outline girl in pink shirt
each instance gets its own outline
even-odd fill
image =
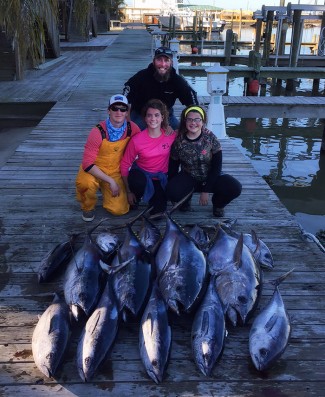
[[[166,130],[168,126],[168,112],[165,104],[161,100],[154,99],[147,102],[143,110],[144,117],[147,128],[136,135],[129,141],[120,164],[121,173],[127,192],[128,201],[130,205],[136,208],[140,199],[152,206],[151,215],[165,211],[167,204],[165,189],[167,182],[167,177],[170,149],[176,137],[176,133],[166,134]]]

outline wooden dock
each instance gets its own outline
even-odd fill
[[[1,169],[0,178],[1,195],[0,200],[0,360],[0,393],[1,397],[16,396],[113,396],[152,396],[181,397],[204,396],[255,397],[259,396],[318,397],[325,395],[325,311],[324,307],[325,283],[324,256],[315,243],[305,241],[296,222],[251,164],[230,139],[223,140],[224,170],[239,179],[243,186],[242,196],[226,207],[226,219],[237,220],[234,230],[249,233],[253,228],[271,249],[275,263],[275,269],[264,273],[265,284],[258,310],[264,306],[274,290],[267,282],[294,268],[293,274],[279,287],[292,322],[292,332],[288,347],[275,366],[265,373],[260,373],[255,370],[249,356],[248,337],[251,323],[239,328],[229,328],[223,355],[210,377],[204,377],[195,366],[191,351],[191,316],[177,318],[172,316],[172,347],[170,361],[163,383],[156,385],[147,375],[140,359],[138,347],[138,321],[121,325],[117,339],[109,358],[91,383],[83,383],[78,375],[76,364],[76,345],[80,329],[74,327],[68,352],[55,378],[47,379],[37,368],[32,358],[31,339],[38,317],[50,304],[53,292],[62,290],[62,278],[47,284],[38,285],[37,274],[41,260],[48,251],[72,232],[86,231],[87,225],[82,221],[79,206],[75,199],[74,182],[82,156],[83,147],[91,127],[104,118],[109,97],[121,91],[124,81],[138,70],[150,63],[151,36],[144,30],[125,29],[107,49],[99,51],[69,51],[66,60],[53,69],[33,71],[24,81],[0,83],[0,102],[53,101],[57,102]],[[193,202],[194,212],[188,213],[175,212],[173,217],[183,225],[197,223],[204,225],[215,225],[219,220],[212,218],[211,207],[199,207],[195,196]],[[108,225],[119,225],[127,220],[133,213],[122,217],[112,217]],[[96,211],[96,220],[107,216],[99,201]],[[164,231],[164,221],[159,221],[160,228]]]

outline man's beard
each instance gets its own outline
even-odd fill
[[[169,80],[170,76],[170,70],[169,70],[163,75],[159,74],[157,70],[156,69],[154,73],[154,77],[157,81],[161,82],[165,82]]]

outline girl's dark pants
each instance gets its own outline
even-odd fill
[[[129,173],[128,180],[129,188],[135,195],[138,203],[143,196],[145,190],[146,184],[146,177],[142,171],[137,169],[131,169]],[[150,213],[151,215],[165,211],[167,206],[167,199],[166,194],[164,190],[161,185],[160,181],[153,179],[154,191],[153,195],[149,201],[149,206],[154,206]]]
[[[212,198],[213,208],[223,208],[241,194],[242,186],[239,181],[230,175],[226,174],[221,174],[216,180],[209,193],[213,193]],[[202,183],[198,182],[186,172],[181,171],[167,183],[166,194],[169,201],[178,202],[192,191],[197,192],[205,191]]]

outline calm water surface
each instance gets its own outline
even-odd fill
[[[227,118],[226,123],[227,134],[233,139],[242,152],[250,159],[255,169],[270,185],[281,201],[306,231],[315,234],[325,229],[325,155],[320,155],[321,142],[324,125],[320,119],[269,119],[265,118],[253,119],[247,119]],[[277,95],[284,95],[311,96],[312,80],[306,79],[301,79],[296,82],[295,92],[286,92],[284,83]],[[183,75],[197,92],[199,96],[208,96],[206,88],[206,77],[189,76]],[[231,79],[229,83],[228,95],[237,96],[243,95],[244,89],[244,79]],[[303,41],[311,41],[314,34],[319,34],[319,27],[304,30]],[[241,33],[241,40],[251,40],[253,29],[244,29]],[[325,87],[325,79],[320,79],[319,95],[324,95]],[[274,87],[268,85],[266,96],[275,95]],[[310,49],[306,47],[302,52],[310,55]],[[248,53],[251,48],[241,49]],[[290,40],[290,29],[286,40]],[[212,51],[207,49],[207,54]]]
[[[306,231],[315,234],[325,229],[325,155],[320,156],[320,150],[323,125],[319,120],[303,119],[238,119],[228,118],[226,124],[227,134],[234,140],[240,149],[251,161],[255,169],[269,184],[281,201]]]

